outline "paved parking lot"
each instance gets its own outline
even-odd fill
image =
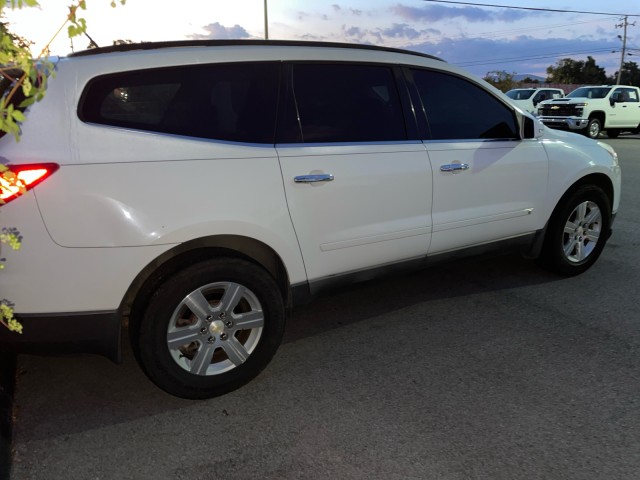
[[[270,479],[293,478],[326,479],[637,479],[640,468],[640,318],[638,307],[640,276],[640,138],[625,136],[609,142],[620,152],[623,169],[623,197],[613,236],[598,263],[587,274],[567,279],[551,275],[515,256],[451,265],[401,277],[362,285],[324,298],[296,312],[289,325],[284,343],[267,371],[241,390],[209,401],[189,401],[173,398],[156,389],[142,374],[128,349],[120,367],[96,356],[50,357],[19,356],[13,479]]]

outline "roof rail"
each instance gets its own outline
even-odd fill
[[[167,48],[186,47],[205,47],[228,46],[250,45],[257,46],[298,46],[354,49],[382,51],[407,54],[443,61],[442,59],[435,56],[419,52],[401,49],[362,44],[309,41],[277,40],[189,40],[175,41],[147,42],[124,44],[101,47],[76,52],[68,55],[70,57],[74,57],[87,56],[118,52],[125,52],[139,50],[151,50]]]

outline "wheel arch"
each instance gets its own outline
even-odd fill
[[[605,128],[606,114],[604,111],[598,110],[590,113],[588,117],[590,121],[592,118],[596,118],[601,121],[601,128],[603,129]]]
[[[549,224],[567,199],[577,190],[584,185],[593,185],[597,186],[603,190],[609,202],[609,206],[613,206],[614,198],[614,189],[612,180],[605,173],[592,173],[577,180],[567,188],[561,197],[557,200],[545,225],[539,235],[536,235],[534,242],[530,250],[525,253],[525,258],[535,258],[539,257],[546,239]]]
[[[286,306],[290,300],[290,286],[289,277],[284,263],[276,251],[261,241],[248,237],[236,235],[217,235],[192,240],[181,244],[165,252],[151,262],[138,274],[129,287],[123,299],[120,307],[124,317],[128,317],[130,333],[135,334],[137,324],[149,298],[161,283],[175,273],[189,266],[204,260],[220,256],[240,258],[247,260],[266,270],[274,279],[282,295]]]
[[[579,188],[585,185],[594,185],[600,187],[605,193],[609,201],[610,206],[613,206],[614,202],[614,189],[612,180],[604,173],[593,173],[580,178],[569,187],[555,205],[552,215],[556,212],[558,208],[567,197],[571,195]]]

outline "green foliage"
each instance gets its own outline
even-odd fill
[[[495,87],[504,92],[515,88],[516,84],[514,80],[515,73],[509,73],[505,71],[489,71],[483,79]]]
[[[625,62],[623,65],[620,84],[624,85],[628,85],[640,87],[640,68],[636,62]],[[618,72],[616,72],[613,77],[613,82],[611,83],[616,83]]]
[[[13,317],[13,304],[6,299],[2,299],[0,302],[0,325],[4,326],[10,330],[18,333],[22,333],[22,325]],[[0,244],[5,244],[14,250],[20,250],[22,238],[18,231],[14,229],[3,228],[0,234]],[[0,258],[0,269],[4,268],[4,258]]]
[[[549,66],[547,69],[547,83],[576,84],[605,84],[608,80],[605,69],[597,65],[592,57],[588,56],[586,61],[574,60],[570,58],[565,58],[558,61],[555,66]]]

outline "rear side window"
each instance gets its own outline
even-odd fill
[[[435,140],[464,139],[511,139],[518,138],[515,115],[509,108],[488,92],[476,85],[462,78],[449,74],[427,70],[412,70],[413,77],[423,104],[431,133],[431,138]]]
[[[126,72],[99,77],[90,82],[83,95],[79,109],[79,117],[86,122],[156,132],[230,141],[254,143],[273,143],[276,113],[279,71],[279,65],[275,63],[234,63],[199,66],[187,66]]]
[[[388,67],[382,66],[343,64],[293,64],[293,88],[302,138],[305,143],[330,142],[369,142],[406,140],[407,137],[401,105],[392,70]]]

